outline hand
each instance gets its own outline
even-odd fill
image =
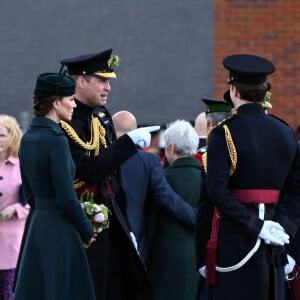
[[[147,147],[150,145],[151,139],[151,132],[158,131],[160,128],[160,126],[150,126],[146,127],[141,127],[137,129],[131,131],[126,134],[130,137],[134,144],[137,144],[142,147]]]
[[[16,209],[14,205],[10,205],[8,206],[1,211],[1,220],[6,220],[11,219],[14,215],[15,213],[16,215]]]
[[[292,272],[296,264],[295,260],[289,255],[287,255],[288,263],[286,264],[284,270],[285,268],[285,275],[286,275]]]
[[[258,236],[259,238],[263,239],[266,244],[270,244],[278,246],[282,246],[289,243],[289,235],[285,233],[284,229],[279,223],[267,220],[268,221],[264,221],[263,226]]]
[[[199,270],[198,270],[201,276],[204,276],[202,277],[206,278],[206,266],[201,266],[203,267],[199,268]]]

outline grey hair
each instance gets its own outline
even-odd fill
[[[199,140],[198,134],[189,121],[181,120],[177,120],[174,122],[170,123],[165,131],[165,147],[167,148],[173,144],[177,155],[184,156],[190,156],[194,155],[197,151]]]
[[[232,115],[231,112],[213,112],[215,113],[211,113],[207,114],[207,123],[208,127],[210,125],[214,126],[218,125],[219,122],[223,121],[223,120],[228,118]]]

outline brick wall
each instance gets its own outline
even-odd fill
[[[228,87],[226,83],[227,77],[227,73],[222,64],[223,58],[230,54],[239,53],[248,53],[262,56],[272,61],[276,67],[276,72],[268,78],[272,85],[272,92],[271,101],[274,108],[269,112],[287,121],[295,129],[300,123],[300,16],[300,1],[292,0],[215,0],[215,94],[216,98],[222,98],[223,93]]]

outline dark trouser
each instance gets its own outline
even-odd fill
[[[97,300],[119,300],[136,299],[133,294],[133,280],[131,276],[130,268],[135,266],[129,266],[130,262],[128,262],[128,248],[123,246],[128,243],[125,239],[127,238],[115,216],[112,216],[109,228],[98,234],[97,240],[91,247],[87,249],[87,254],[92,275]]]
[[[226,273],[217,272],[217,286],[212,286],[208,285],[207,293],[207,299],[212,300],[226,299],[235,300],[284,300],[284,270],[283,266],[275,266],[275,256],[276,246],[262,244],[261,246],[253,258],[242,267],[234,271]]]
[[[0,300],[13,300],[13,286],[15,273],[15,269],[11,269],[9,270],[0,270]]]

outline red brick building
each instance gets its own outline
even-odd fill
[[[215,96],[218,98],[222,97],[224,89],[228,88],[226,85],[227,73],[222,65],[222,61],[225,56],[235,53],[248,53],[260,55],[272,61],[276,67],[276,72],[268,78],[272,85],[272,92],[271,101],[274,108],[269,112],[287,121],[295,129],[300,123],[300,25],[300,1],[294,0],[216,0],[215,4]]]

